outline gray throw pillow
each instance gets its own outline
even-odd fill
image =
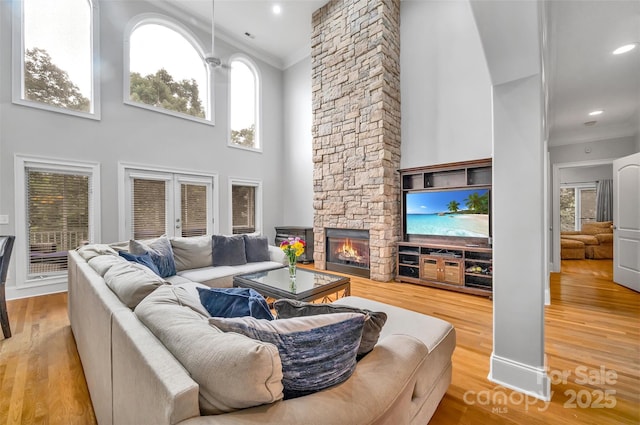
[[[342,313],[360,313],[365,315],[365,320],[362,337],[358,351],[358,356],[361,357],[371,351],[376,344],[379,338],[381,330],[387,319],[387,314],[383,312],[373,312],[369,310],[355,307],[322,303],[310,303],[287,299],[281,299],[274,302],[273,306],[276,311],[278,319],[282,319],[323,314]]]
[[[248,263],[257,262],[270,261],[270,257],[268,247],[268,239],[264,236],[257,236],[243,235],[245,245],[246,259]]]
[[[231,266],[242,265],[247,263],[245,248],[245,244],[243,235],[226,236],[220,235],[212,235],[212,266]]]

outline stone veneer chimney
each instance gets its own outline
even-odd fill
[[[397,171],[400,167],[400,74],[399,70],[400,48],[400,0],[332,0],[313,14],[312,58],[312,82],[314,189],[314,260],[317,268],[326,269],[325,228],[369,229],[370,245],[371,279],[379,281],[391,281],[395,275],[396,247],[400,232],[399,204],[400,200],[399,176]]]

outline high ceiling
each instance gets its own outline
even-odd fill
[[[633,135],[639,131],[640,125],[640,1],[563,1],[549,1],[549,36],[550,58],[548,66],[549,78],[549,114],[550,146],[593,141]],[[619,55],[612,55],[614,49],[633,42],[638,43],[635,49],[628,53]],[[589,112],[598,109],[605,110],[600,116],[588,116]],[[584,125],[590,121],[596,121],[595,125]]]
[[[553,0],[548,2],[549,54],[547,69],[549,92],[548,120],[551,146],[594,141],[635,135],[640,129],[640,44],[631,52],[616,56],[611,53],[615,48],[628,43],[640,43],[640,0]],[[284,69],[310,53],[311,14],[328,0],[215,0],[215,25],[220,37],[242,43],[273,65]],[[167,0],[204,21],[210,22],[212,0]],[[605,112],[598,116],[588,116],[589,111],[602,108]],[[276,4],[281,5],[281,14],[273,14],[272,7]],[[597,121],[591,125],[583,124],[590,121]]]

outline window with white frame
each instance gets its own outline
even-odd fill
[[[121,225],[122,238],[147,239],[163,235],[184,237],[211,234],[216,231],[214,211],[214,176],[183,174],[165,170],[132,168],[124,166],[122,170],[125,177],[124,210],[124,221]]]
[[[231,59],[230,63],[229,104],[229,126],[230,130],[229,141],[230,146],[257,150],[261,150],[260,129],[260,84],[258,71],[256,67],[248,58],[238,56]]]
[[[18,253],[18,282],[28,282],[46,280],[59,281],[67,276],[67,252],[87,243],[97,241],[99,221],[99,166],[94,163],[77,163],[16,156],[16,219],[18,239],[21,243]]]
[[[595,221],[596,217],[596,188],[595,183],[588,183],[584,184],[570,184],[562,185],[560,189],[560,218],[562,231],[568,231],[581,230],[582,225],[586,222]]]
[[[128,66],[125,66],[125,103],[185,118],[203,120],[211,120],[209,70],[204,60],[204,55],[194,36],[184,27],[168,18],[157,15],[143,15],[131,29],[125,42],[125,51],[128,55]]]
[[[13,82],[13,101],[23,105],[81,116],[99,119],[99,75],[93,64],[99,55],[98,18],[97,10],[91,0],[24,0],[13,3],[19,9],[14,13]]]
[[[261,232],[261,213],[262,209],[261,182],[250,180],[230,179],[230,211],[232,234],[243,234],[248,233]]]

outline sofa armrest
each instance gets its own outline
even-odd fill
[[[613,242],[613,233],[602,233],[600,234],[596,234],[595,236],[597,240],[598,240],[600,244],[612,244]]]
[[[561,236],[566,235],[578,235],[583,234],[579,231],[561,231]]]
[[[269,254],[270,258],[270,261],[281,263],[284,265],[288,265],[288,261],[286,256],[284,252],[278,247],[272,245],[268,245]]]
[[[112,335],[113,345],[112,361],[113,399],[113,424],[176,424],[188,418],[199,416],[199,387],[184,368],[151,332],[142,324],[134,313],[129,310],[113,314],[113,331]]]
[[[415,388],[420,386],[421,376],[420,371],[428,356],[428,348],[417,339],[407,335],[391,335],[378,343],[375,348],[360,361],[353,375],[343,383],[320,392],[301,397],[220,415],[199,417],[186,420],[180,425],[238,425],[276,423],[280,425],[317,424],[411,424],[411,405]]]

